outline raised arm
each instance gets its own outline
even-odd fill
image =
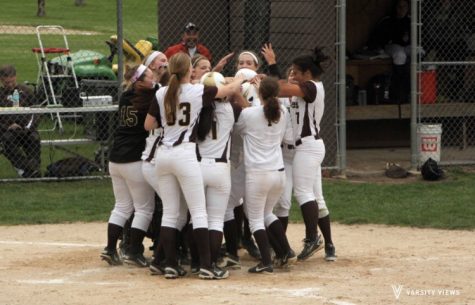
[[[294,96],[303,97],[306,95],[305,94],[299,85],[295,84],[291,84],[283,80],[279,81],[279,85],[280,89],[279,93],[279,97],[289,97]]]
[[[224,86],[219,87],[217,91],[216,98],[223,98],[227,96],[230,96],[235,93],[240,91],[241,84],[242,84],[244,80],[245,80],[243,76],[236,76],[232,81],[232,82]]]

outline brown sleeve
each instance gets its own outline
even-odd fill
[[[158,122],[158,126],[162,126],[161,123],[160,108],[159,110],[158,103],[156,97],[154,97],[148,111],[148,114],[156,118],[157,122]]]
[[[316,87],[314,83],[310,81],[307,81],[299,85],[300,88],[304,94],[303,99],[308,103],[312,103],[315,101],[317,93],[317,91]]]
[[[203,102],[203,107],[210,107],[215,99],[218,89],[217,87],[213,86],[204,86],[203,97],[202,96]]]

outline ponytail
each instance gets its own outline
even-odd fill
[[[267,120],[268,120],[269,126],[273,123],[278,123],[280,119],[281,115],[281,110],[279,102],[277,98],[279,91],[279,86],[277,80],[271,77],[265,77],[261,82],[259,88],[259,93],[261,97],[264,102],[264,114]]]
[[[170,77],[168,85],[168,89],[165,96],[164,102],[165,110],[165,114],[166,120],[169,125],[173,125],[176,119],[176,114],[178,101],[178,97],[180,86],[181,81],[186,75],[189,72],[191,63],[188,55],[182,52],[179,52],[171,57],[169,63],[169,69]]]
[[[167,92],[166,93],[164,103],[166,118],[167,123],[170,125],[174,124],[175,118],[176,118],[176,114],[178,99],[178,92],[180,85],[180,83],[178,79],[176,74],[171,74],[169,81],[168,88]]]
[[[298,67],[300,71],[305,72],[309,70],[314,78],[318,77],[322,75],[324,71],[321,65],[321,63],[326,61],[330,58],[322,52],[323,48],[317,46],[311,55],[303,55],[295,58],[292,62],[292,64]]]

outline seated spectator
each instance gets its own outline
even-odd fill
[[[164,52],[167,58],[171,58],[171,56],[179,52],[183,52],[188,54],[192,58],[196,54],[200,54],[206,57],[211,63],[211,54],[207,47],[202,44],[198,43],[199,35],[199,28],[195,24],[190,22],[185,27],[181,42],[175,45],[171,46]]]
[[[41,151],[39,135],[37,131],[38,121],[38,116],[27,114],[13,114],[11,115],[0,115],[0,143],[2,147],[2,151],[5,156],[10,162],[20,176],[25,178],[40,177],[40,159]],[[3,85],[0,88],[0,107],[13,107],[13,102],[12,95],[15,90],[18,90],[20,98],[19,103],[21,107],[27,107],[34,104],[34,96],[32,91],[29,87],[17,83],[16,70],[12,65],[5,65],[0,68],[0,83]]]

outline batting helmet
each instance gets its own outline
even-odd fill
[[[444,174],[443,170],[439,167],[436,161],[431,158],[430,158],[426,161],[425,161],[421,168],[421,172],[423,179],[431,181],[435,181],[441,178],[442,178],[443,174]]]

